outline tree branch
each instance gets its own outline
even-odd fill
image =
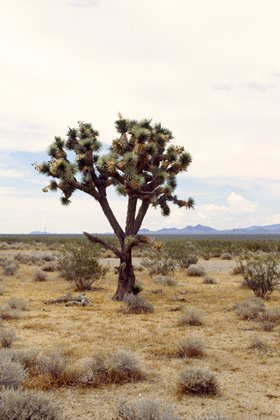
[[[150,204],[150,201],[148,200],[143,200],[141,205],[138,211],[138,213],[134,223],[134,229],[133,234],[136,235],[140,228],[143,220],[146,214]]]
[[[137,197],[131,196],[130,195],[128,199],[127,212],[126,225],[125,230],[125,234],[128,235],[134,234],[134,222],[137,204]]]
[[[86,232],[83,232],[83,233],[89,240],[90,241],[94,243],[98,243],[102,245],[113,252],[115,255],[121,259],[123,256],[122,252],[116,247],[110,244],[98,237],[94,235],[90,234]]]

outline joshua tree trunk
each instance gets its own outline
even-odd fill
[[[131,250],[123,254],[125,255],[122,259],[121,257],[118,276],[118,285],[117,290],[115,294],[112,299],[118,301],[124,301],[126,296],[134,293],[133,289],[135,282],[135,276],[133,267],[132,260]]]

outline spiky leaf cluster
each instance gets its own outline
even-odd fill
[[[163,215],[168,215],[170,211],[169,204],[173,203],[181,207],[192,208],[193,200],[184,201],[178,199],[174,193],[176,186],[176,175],[186,170],[191,162],[191,157],[189,153],[185,152],[184,148],[169,144],[173,137],[171,131],[165,128],[160,124],[152,124],[151,120],[145,119],[140,121],[125,119],[120,115],[115,124],[119,137],[113,141],[108,154],[99,157],[101,144],[97,138],[99,133],[89,123],[79,122],[78,128],[69,128],[66,141],[56,136],[48,151],[50,161],[34,165],[38,171],[53,178],[49,186],[45,189],[53,191],[60,189],[64,195],[62,202],[67,205],[72,194],[77,188],[91,195],[100,202],[100,197],[106,195],[105,189],[112,184],[119,195],[133,197],[149,203],[156,207],[160,206]],[[67,155],[68,150],[75,155],[75,162],[71,163]],[[79,174],[79,180],[75,177]]]

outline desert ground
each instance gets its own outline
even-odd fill
[[[59,402],[64,420],[76,419],[85,420],[99,419],[118,420],[117,407],[120,400],[137,401],[143,399],[152,399],[172,407],[181,420],[207,418],[215,419],[224,418],[239,420],[280,420],[280,367],[279,363],[280,341],[279,325],[267,332],[259,322],[241,319],[236,313],[234,305],[255,295],[251,290],[241,287],[242,277],[231,272],[236,265],[235,260],[223,260],[213,257],[207,261],[200,258],[198,265],[204,267],[206,274],[215,278],[215,284],[205,284],[202,277],[188,276],[184,270],[177,270],[172,277],[178,282],[171,286],[156,284],[146,270],[137,271],[137,279],[143,286],[141,296],[154,305],[154,313],[129,314],[122,310],[125,304],[111,300],[117,286],[117,276],[113,271],[114,260],[103,260],[112,267],[105,278],[95,283],[93,289],[86,292],[93,305],[84,307],[78,306],[67,307],[63,304],[45,304],[49,300],[70,293],[77,295],[72,285],[59,276],[59,271],[48,272],[45,281],[34,281],[35,264],[20,264],[15,275],[0,274],[0,309],[10,297],[20,298],[27,302],[27,308],[15,319],[1,319],[0,330],[14,330],[19,339],[13,343],[12,348],[26,350],[33,349],[43,354],[61,347],[73,365],[97,352],[124,349],[131,351],[137,358],[146,376],[143,380],[121,384],[104,384],[97,387],[50,383],[41,379],[27,379],[23,386],[43,392]],[[178,374],[183,369],[192,367],[206,369],[214,373],[220,386],[220,394],[212,396],[182,395],[177,392]],[[179,357],[176,349],[178,341],[191,336],[200,339],[205,345],[205,353],[200,357]],[[202,325],[180,325],[179,320],[185,310],[191,307],[203,312]],[[276,289],[265,303],[266,308],[273,308],[280,305],[280,291]],[[6,258],[27,251],[23,250],[0,250],[0,258]],[[34,253],[43,251],[29,248],[28,252]],[[135,258],[135,264],[139,265],[141,261]]]

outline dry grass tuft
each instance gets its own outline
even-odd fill
[[[255,320],[259,319],[266,310],[265,305],[262,299],[255,297],[251,297],[253,298],[248,298],[243,300],[239,303],[236,306],[236,307],[235,311],[240,318],[244,320]]]
[[[178,382],[178,394],[193,394],[201,396],[212,396],[220,394],[220,388],[215,375],[211,372],[207,370],[198,368],[192,368],[188,369],[185,369],[180,372]]]
[[[54,402],[46,395],[40,394],[33,391],[13,390],[7,390],[1,393],[0,404],[0,416],[1,420],[58,420],[62,419],[61,414],[61,410],[58,404]]]
[[[178,355],[180,357],[187,357],[192,358],[201,357],[205,355],[206,353],[206,348],[204,342],[200,339],[194,336],[190,336],[186,339],[182,339],[177,343]]]
[[[202,319],[205,315],[203,311],[196,308],[190,308],[188,309],[184,309],[183,312],[178,321],[178,325],[181,326],[187,326],[185,325],[194,326],[199,326],[203,325]]]
[[[80,382],[85,385],[90,385],[97,387],[109,384],[121,384],[129,382],[134,382],[142,380],[146,378],[146,376],[134,354],[127,350],[123,349],[119,349],[114,352],[109,352],[99,351],[91,358],[84,359],[83,368],[84,373],[80,378]]]
[[[153,304],[148,302],[140,296],[136,295],[132,295],[128,297],[127,296],[125,303],[126,305],[121,307],[121,312],[127,314],[134,314],[149,313],[153,313],[154,311],[154,306]]]
[[[173,408],[164,404],[160,401],[158,401],[147,399],[142,399],[138,401],[133,401],[121,400],[118,405],[117,410],[118,419],[127,420],[179,420],[179,417],[174,413]]]

